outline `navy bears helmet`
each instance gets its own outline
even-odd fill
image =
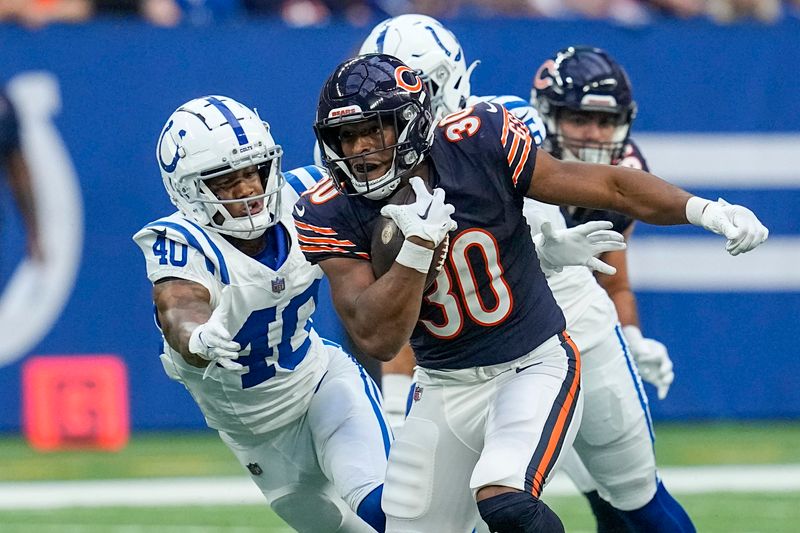
[[[395,57],[383,54],[369,54],[348,60],[339,65],[323,86],[319,101],[314,128],[322,153],[322,161],[328,169],[338,190],[347,195],[360,195],[375,200],[386,198],[396,189],[405,175],[423,160],[430,150],[435,131],[428,92],[422,80],[414,71]],[[372,122],[377,118],[382,143],[379,148],[369,152],[344,156],[339,133],[341,125]],[[357,178],[352,167],[367,168],[367,156],[384,150],[394,150],[393,160],[388,171],[382,176],[369,180]],[[394,127],[396,142],[387,145],[382,129],[387,126]]]
[[[561,50],[541,65],[534,76],[530,102],[538,111],[543,118],[548,131],[545,149],[557,158],[565,159],[576,158],[583,161],[608,164],[620,158],[629,135],[631,126],[637,111],[637,105],[633,99],[630,81],[624,69],[603,49],[588,47],[568,47]],[[615,130],[610,142],[589,142],[566,138],[562,133],[559,123],[559,114],[565,109],[580,112],[608,113],[615,117]]]

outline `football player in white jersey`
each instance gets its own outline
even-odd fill
[[[336,344],[320,338],[311,324],[322,272],[303,258],[290,212],[299,194],[323,176],[320,168],[306,167],[283,174],[280,167],[282,148],[274,142],[268,126],[248,107],[224,96],[209,96],[188,101],[170,116],[161,133],[155,153],[166,189],[178,212],[145,225],[134,237],[145,257],[148,277],[152,283],[157,323],[164,337],[162,363],[167,375],[183,384],[198,404],[209,427],[215,429],[263,493],[273,510],[296,530],[306,532],[332,531],[359,533],[384,531],[385,519],[380,504],[391,433],[383,417],[378,389],[360,365]]]
[[[665,394],[673,378],[671,361],[661,343],[643,338],[638,328],[635,301],[630,290],[612,300],[587,267],[575,266],[548,268],[541,249],[542,244],[555,238],[568,227],[560,208],[525,198],[524,209],[551,289],[567,320],[567,328],[584,356],[582,383],[587,392],[584,414],[575,447],[581,452],[583,462],[573,450],[565,454],[564,469],[590,501],[601,531],[692,531],[693,527],[686,513],[664,488],[656,474],[652,429],[646,395],[642,388],[633,358],[641,364],[646,379],[658,387],[660,397]],[[463,50],[454,35],[435,19],[421,15],[404,15],[384,21],[375,27],[362,45],[360,53],[387,53],[395,56],[420,73],[430,92],[435,115],[442,117],[480,101],[502,104],[529,127],[536,142],[541,145],[548,133],[560,139],[563,132],[554,128],[547,132],[537,110],[520,98],[512,96],[477,97],[470,94],[469,77],[477,62],[466,67]],[[407,347],[404,354],[383,365],[382,385],[387,415],[394,428],[401,427],[409,389],[412,384],[413,353]],[[605,273],[621,270],[621,281],[605,275],[609,289],[618,294],[628,285],[623,251],[613,251],[600,256],[613,267]],[[608,135],[622,135],[625,146],[630,123],[626,123],[623,135],[615,127]],[[609,93],[601,83],[590,95],[598,97]],[[620,78],[617,88],[628,79],[614,70],[606,78]],[[572,158],[611,163],[597,158],[590,159],[578,150]],[[633,157],[633,146],[615,162]],[[626,319],[620,327],[615,303]],[[627,230],[630,223],[624,226],[615,223],[615,231]],[[607,265],[594,263],[596,269],[603,271]],[[587,472],[584,462],[589,464],[591,473]]]

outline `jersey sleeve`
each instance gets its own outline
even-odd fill
[[[519,196],[525,196],[530,186],[533,176],[535,165],[537,146],[530,129],[518,118],[504,107],[499,106],[500,112],[492,115],[495,136],[501,148],[498,154],[500,159],[500,166],[509,179],[515,193]]]
[[[202,252],[185,243],[173,238],[155,228],[140,232],[134,239],[144,255],[145,264],[147,269],[147,278],[153,283],[164,278],[178,278],[199,283],[211,291],[217,283],[214,276],[206,265],[205,256]]]
[[[359,223],[358,216],[350,213],[347,199],[336,190],[330,178],[325,178],[314,187],[303,194],[295,206],[293,213],[300,248],[309,262],[315,264],[330,258],[348,258],[370,260],[370,242],[363,224]]]

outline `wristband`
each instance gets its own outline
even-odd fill
[[[688,222],[696,226],[704,227],[701,220],[703,212],[708,205],[712,203],[711,201],[697,196],[693,196],[686,202],[685,212]]]
[[[434,250],[414,243],[408,240],[405,240],[395,260],[395,262],[424,274],[428,273],[434,254]]]

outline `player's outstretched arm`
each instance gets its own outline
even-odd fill
[[[536,156],[536,165],[527,195],[538,200],[554,204],[571,205],[616,211],[652,224],[669,225],[690,223],[727,237],[727,249],[733,256],[751,250],[766,240],[769,232],[750,210],[742,206],[728,204],[722,200],[715,202],[695,196],[644,171],[618,166],[559,161],[540,149]]]
[[[210,320],[213,310],[210,304],[210,293],[203,285],[191,281],[175,278],[166,278],[155,283],[153,290],[153,298],[155,302],[162,331],[167,342],[174,350],[180,352],[186,362],[193,366],[200,368],[207,367],[210,361],[218,362],[227,369],[236,370],[243,367],[231,360],[238,357],[239,345],[231,340],[230,335],[220,323]]]

